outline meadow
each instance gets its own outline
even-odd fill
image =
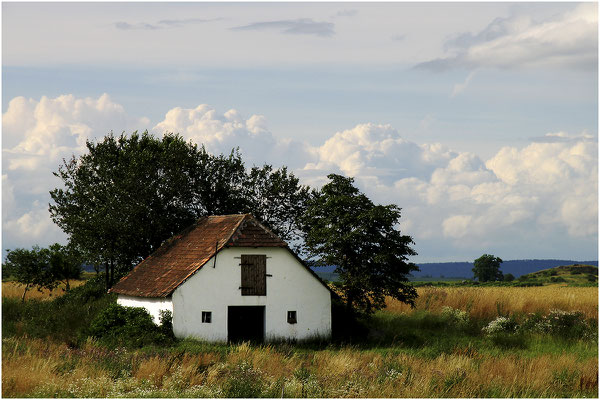
[[[533,288],[499,287],[421,287],[415,310],[390,299],[386,308],[357,326],[356,334],[329,342],[281,343],[263,345],[241,344],[213,344],[191,340],[177,341],[170,345],[148,345],[141,348],[105,346],[100,340],[84,336],[86,319],[92,318],[96,307],[101,308],[114,299],[88,297],[84,302],[78,296],[72,301],[85,309],[79,316],[45,318],[43,323],[55,328],[34,328],[40,324],[36,310],[48,310],[52,302],[33,299],[28,301],[27,310],[3,291],[2,397],[383,397],[598,397],[597,287],[571,287],[554,285]],[[83,320],[78,327],[57,336],[52,333],[68,322],[68,317]],[[65,300],[56,312],[78,313]],[[508,321],[506,326],[491,321]]]

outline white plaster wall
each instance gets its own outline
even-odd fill
[[[152,317],[154,322],[158,325],[160,322],[159,318],[161,310],[167,310],[173,312],[173,306],[171,298],[149,298],[128,296],[122,295],[118,295],[117,299],[117,303],[122,306],[131,307],[141,307],[146,308]]]
[[[327,337],[331,336],[331,293],[285,248],[246,248],[236,247],[225,249],[217,254],[216,268],[213,268],[214,259],[209,260],[197,273],[176,289],[172,296],[174,333],[178,337],[194,337],[212,341],[227,341],[227,306],[265,305],[265,339],[308,339],[316,336]],[[267,256],[266,265],[267,274],[272,274],[267,279],[266,296],[242,296],[239,288],[241,284],[241,275],[240,254],[263,254]],[[291,324],[287,322],[287,311],[297,311],[297,324]],[[201,320],[202,311],[212,311],[212,322],[203,324]]]

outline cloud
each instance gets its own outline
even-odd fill
[[[416,68],[441,71],[453,68],[516,68],[539,67],[572,68],[592,70],[597,69],[598,45],[598,34],[597,3],[584,3],[578,5],[572,10],[552,19],[537,21],[526,15],[516,15],[505,18],[497,18],[478,34],[462,33],[448,40],[444,45],[447,56],[418,64]]]
[[[584,132],[578,135],[572,135],[568,133],[560,131],[562,132],[551,133],[547,133],[546,135],[539,137],[531,137],[530,139],[532,142],[545,143],[575,142],[580,141],[597,141],[597,137],[586,132]]]
[[[265,162],[287,165],[292,168],[298,167],[314,157],[312,149],[307,144],[287,139],[278,139],[268,129],[266,118],[261,115],[253,115],[247,118],[236,110],[232,109],[222,114],[207,104],[202,104],[193,109],[174,108],[168,111],[163,120],[154,126],[153,132],[160,134],[167,132],[179,133],[187,139],[203,145],[214,154],[228,154],[233,149],[239,147],[245,160],[251,164],[261,165]]]
[[[247,165],[268,163],[289,166],[305,184],[317,187],[325,183],[327,173],[339,173],[354,177],[358,186],[377,203],[399,205],[402,209],[401,229],[415,238],[417,249],[425,258],[433,254],[442,258],[457,254],[479,255],[484,251],[523,257],[577,257],[576,248],[588,252],[597,245],[598,191],[598,157],[596,137],[584,132],[575,134],[567,132],[550,133],[523,147],[506,146],[488,160],[482,160],[476,154],[454,151],[439,143],[419,144],[403,138],[400,132],[390,125],[367,123],[334,133],[317,146],[296,140],[282,139],[270,131],[266,118],[261,115],[246,116],[234,109],[222,113],[206,104],[191,108],[172,107],[151,131],[157,134],[173,132],[204,146],[212,153],[227,153],[238,146]],[[60,180],[52,176],[62,158],[85,152],[85,141],[101,138],[111,130],[129,132],[149,126],[149,120],[129,116],[124,108],[105,95],[95,98],[82,98],[66,95],[53,98],[30,99],[19,97],[11,100],[3,117],[3,234],[5,247],[43,245],[64,240],[64,236],[50,220],[47,210],[49,190],[60,185]]]
[[[476,72],[477,71],[473,71],[468,74],[468,75],[463,83],[459,83],[454,85],[453,91],[450,97],[454,97],[463,92],[470,83]]]
[[[54,98],[43,97],[39,100],[17,97],[10,101],[2,119],[3,142],[3,175],[2,179],[3,195],[3,238],[5,246],[29,246],[36,244],[45,245],[64,238],[61,232],[50,220],[47,208],[50,199],[48,191],[60,185],[59,179],[53,176],[52,172],[57,170],[61,160],[84,152],[86,141],[101,137],[113,130],[117,132],[143,129],[150,121],[142,118],[138,119],[129,117],[121,105],[113,102],[108,95],[104,94],[98,98],[77,98],[72,95],[65,95]]]
[[[318,148],[319,162],[307,164],[305,169],[332,170],[351,176],[371,177],[390,182],[404,177],[415,176],[420,177],[429,176],[435,168],[449,160],[454,154],[440,144],[426,145],[418,145],[402,138],[396,130],[389,125],[370,124],[359,124],[354,128],[337,133]]]
[[[391,40],[396,41],[404,41],[406,39],[407,35],[405,34],[396,34],[391,37]]]
[[[332,37],[335,33],[335,27],[334,23],[328,22],[318,22],[308,18],[302,18],[304,19],[288,20],[283,20],[258,22],[247,25],[234,27],[229,29],[236,31],[261,30],[276,30],[284,34],[296,34],[313,35],[323,37]]]
[[[115,27],[120,30],[154,30],[170,28],[176,28],[183,27],[187,25],[200,24],[221,20],[222,18],[207,19],[195,18],[187,18],[185,19],[167,19],[161,20],[155,23],[148,23],[144,22],[134,23],[130,23],[122,21],[116,22],[114,24]]]
[[[358,10],[352,9],[346,9],[338,11],[335,15],[337,17],[350,17],[354,16],[358,14]]]
[[[358,186],[377,202],[399,204],[403,209],[402,229],[407,229],[419,244],[428,251],[443,244],[453,250],[482,252],[490,249],[520,253],[530,257],[546,256],[554,251],[548,244],[561,238],[563,245],[582,241],[593,247],[597,236],[597,145],[585,133],[577,135],[560,134],[560,138],[568,135],[569,140],[555,143],[533,143],[523,148],[505,147],[486,163],[474,154],[453,151],[440,144],[418,144],[403,139],[397,131],[388,125],[362,124],[351,129],[337,133],[317,148],[318,161],[307,165],[298,173],[305,181],[315,186],[325,183],[324,176],[331,171],[355,177]],[[531,238],[547,238],[533,245]]]

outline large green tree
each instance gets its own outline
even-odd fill
[[[260,167],[253,167],[248,174],[247,210],[251,213],[285,241],[292,242],[292,247],[299,251],[301,242],[302,233],[300,221],[306,210],[311,195],[310,188],[299,183],[299,179],[289,172],[286,167],[275,169],[270,165],[264,165]]]
[[[417,295],[416,290],[408,282],[407,274],[418,269],[415,264],[408,262],[408,257],[417,254],[410,246],[414,243],[410,236],[403,235],[397,227],[400,217],[400,209],[395,205],[376,205],[353,185],[353,179],[334,174],[328,176],[330,181],[314,194],[314,198],[310,201],[303,220],[306,247],[318,266],[336,265],[335,273],[339,273],[341,294],[349,310],[357,310],[361,312],[370,313],[385,306],[385,296],[390,296],[400,301],[413,305]]]
[[[269,165],[247,171],[239,151],[234,150],[228,155],[211,155],[205,148],[186,141],[179,135],[167,134],[160,138],[146,133],[115,136],[111,134],[96,142],[87,141],[87,153],[64,162],[55,174],[62,180],[63,186],[50,192],[53,202],[49,207],[52,219],[69,235],[70,243],[80,250],[87,262],[97,265],[104,265],[106,270],[106,286],[110,287],[117,277],[128,272],[135,264],[158,248],[162,242],[192,223],[200,216],[241,213],[253,213],[284,239],[293,239],[298,225],[296,221],[307,199],[308,190],[299,184],[298,180],[284,168],[274,169]]]
[[[494,255],[485,254],[480,257],[474,261],[474,267],[472,270],[474,274],[474,278],[478,279],[480,282],[493,281],[498,281],[503,279],[503,275],[500,269],[500,265],[503,261],[499,257],[495,257]]]
[[[161,139],[157,139],[146,132],[141,135],[135,133],[128,137],[123,134],[117,137],[111,134],[96,143],[87,141],[87,154],[64,161],[55,175],[62,179],[63,187],[52,190],[50,194],[54,202],[49,208],[53,219],[69,236],[70,242],[80,250],[88,262],[105,265],[107,286],[111,285],[116,274],[127,272],[133,264],[159,246],[164,239],[193,221],[195,216],[194,209],[190,206],[194,198],[193,184],[196,179],[197,147],[187,143],[178,135],[166,135]]]

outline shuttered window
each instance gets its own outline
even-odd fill
[[[262,296],[266,295],[266,255],[241,255],[241,295],[253,295]]]

